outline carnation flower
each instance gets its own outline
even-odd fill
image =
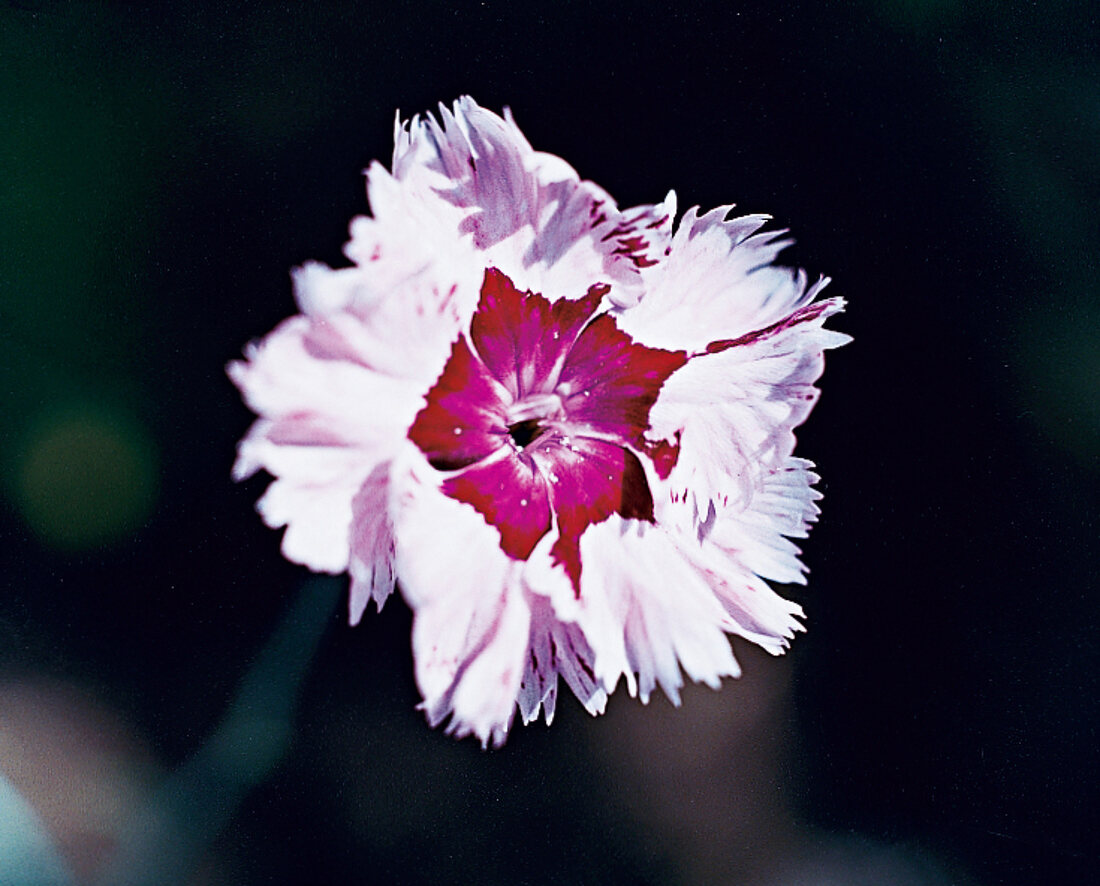
[[[236,479],[263,469],[275,478],[257,505],[267,525],[285,528],[282,553],[313,570],[350,574],[350,621],[357,624],[371,599],[379,609],[397,586],[412,609],[416,677],[429,722],[499,745],[518,711],[524,723],[554,714],[559,676],[592,714],[600,713],[620,679],[645,702],[657,685],[676,703],[684,675],[712,686],[739,672],[727,635],[739,635],[778,655],[800,627],[801,610],[767,584],[806,581],[792,537],[804,537],[817,512],[812,463],[793,456],[794,434],[816,401],[824,351],[848,340],[822,324],[843,306],[841,299],[814,300],[827,282],[774,264],[788,240],[760,215],[731,217],[729,205],[701,214],[692,208],[674,225],[675,196],[626,211],[556,156],[532,150],[507,111],[502,119],[465,97],[439,116],[397,121],[391,172],[376,163],[367,171],[371,216],[353,220],[346,269],[308,263],[293,276],[299,310],[228,369],[258,419],[239,446]]]

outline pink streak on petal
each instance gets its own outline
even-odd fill
[[[367,365],[361,348],[349,340],[344,329],[328,318],[322,316],[317,318],[307,327],[303,336],[303,348],[308,355],[319,360],[340,360],[361,365]]]
[[[659,478],[666,481],[679,460],[681,431],[677,431],[674,436],[675,442],[671,442],[667,440],[661,440],[654,443],[643,441],[642,449],[652,462]]]
[[[441,127],[430,114],[422,123],[417,117],[399,130],[394,155],[394,174],[400,179],[419,178],[418,163],[443,176],[450,187],[432,186],[434,193],[452,206],[471,211],[459,225],[459,232],[471,234],[477,250],[487,250],[534,221],[538,206],[538,180],[531,174],[526,161],[533,152],[516,127],[468,99],[459,99],[453,112],[440,106]]]
[[[463,336],[453,344],[451,355],[442,374],[427,396],[427,404],[417,415],[408,433],[408,438],[417,445],[437,470],[452,470],[467,466],[481,460],[508,442],[508,432],[502,418],[505,409],[501,393],[484,366],[471,352]]]
[[[664,383],[670,375],[686,363],[684,352],[671,352],[634,343],[630,336],[618,329],[613,319],[607,314],[595,318],[583,331],[566,360],[560,376],[560,383],[573,391],[564,404],[571,421],[638,446],[643,446],[643,436],[649,425],[649,413]]]
[[[304,411],[289,414],[272,420],[270,428],[266,434],[267,440],[275,445],[298,446],[351,446],[349,442],[331,426],[331,422],[324,416]]]
[[[559,674],[591,714],[603,713],[606,703],[606,693],[595,675],[592,663],[595,655],[578,625],[560,621],[548,598],[535,594],[528,598],[531,610],[530,634],[523,678],[517,699],[524,723],[528,723],[536,717],[541,706],[545,713],[545,721],[549,726],[554,716]]]
[[[579,538],[588,526],[605,520],[614,513],[629,518],[653,521],[653,501],[641,463],[634,454],[612,443],[588,438],[575,438],[571,446],[549,446],[536,452],[535,458],[545,474],[551,477],[551,493],[560,536],[550,550],[554,561],[562,565],[571,580],[575,593],[579,595],[581,568]]]
[[[471,467],[443,483],[443,493],[470,504],[483,515],[487,522],[501,532],[501,549],[516,560],[527,560],[537,543],[551,528],[550,506],[545,480],[530,459],[514,455]]]
[[[540,295],[531,292],[521,293],[504,273],[490,267],[485,274],[479,305],[471,324],[471,340],[486,368],[518,399],[553,382],[551,377],[610,287],[603,285],[593,285],[582,298],[572,301],[561,299],[553,304]]]
[[[704,352],[709,354],[718,353],[733,347],[750,344],[768,338],[802,323],[811,322],[823,314],[828,316],[838,310],[837,303],[840,299],[828,299],[803,306],[783,319],[761,329],[747,333],[735,339],[728,339],[710,342]]]
[[[386,461],[372,471],[352,501],[353,518],[350,529],[350,555],[348,571],[351,579],[349,602],[349,621],[352,626],[358,623],[369,602],[374,600],[379,611],[395,586],[396,576],[394,561],[395,553],[395,542],[393,521],[389,506],[390,478],[391,465]]]

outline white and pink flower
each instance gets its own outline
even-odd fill
[[[739,672],[726,634],[737,634],[779,654],[798,629],[801,610],[767,585],[806,580],[792,537],[804,537],[817,512],[812,463],[793,456],[795,430],[812,408],[825,350],[848,340],[822,324],[843,306],[841,299],[814,300],[825,284],[773,263],[788,241],[778,232],[760,232],[767,216],[727,217],[730,207],[685,215],[674,226],[675,198],[625,211],[559,158],[532,149],[507,113],[500,118],[466,97],[434,118],[397,122],[392,172],[373,164],[367,186],[373,217],[353,221],[345,269],[308,264],[294,275],[299,310],[228,369],[258,419],[240,445],[234,476],[244,478],[263,468],[275,478],[257,506],[268,526],[285,528],[283,554],[315,570],[351,574],[350,618],[357,623],[371,599],[380,608],[397,584],[413,610],[416,675],[429,721],[494,744],[504,741],[517,707],[524,722],[553,717],[559,675],[591,713],[600,713],[620,678],[645,701],[657,685],[676,703],[683,675],[713,685]]]

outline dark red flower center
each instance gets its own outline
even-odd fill
[[[501,549],[514,559],[527,560],[540,539],[556,527],[559,537],[550,550],[554,561],[562,565],[579,594],[581,567],[579,541],[584,529],[615,514],[653,522],[653,499],[641,461],[655,451],[644,438],[652,407],[665,380],[685,363],[687,355],[638,345],[606,314],[596,314],[608,286],[595,284],[580,299],[551,302],[539,294],[519,292],[508,277],[496,269],[488,269],[468,338],[460,335],[438,380],[407,434],[436,469],[449,473],[442,486],[445,494],[472,505],[501,535]],[[664,477],[675,462],[675,449],[664,443],[655,462]]]

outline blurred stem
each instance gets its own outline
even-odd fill
[[[305,673],[342,592],[336,579],[312,578],[305,582],[298,598],[246,674],[223,721],[192,758],[181,764],[135,813],[120,835],[118,851],[98,882],[112,886],[181,886],[190,880],[212,842],[226,826],[249,791],[266,780],[286,754],[292,741],[294,710]]]

